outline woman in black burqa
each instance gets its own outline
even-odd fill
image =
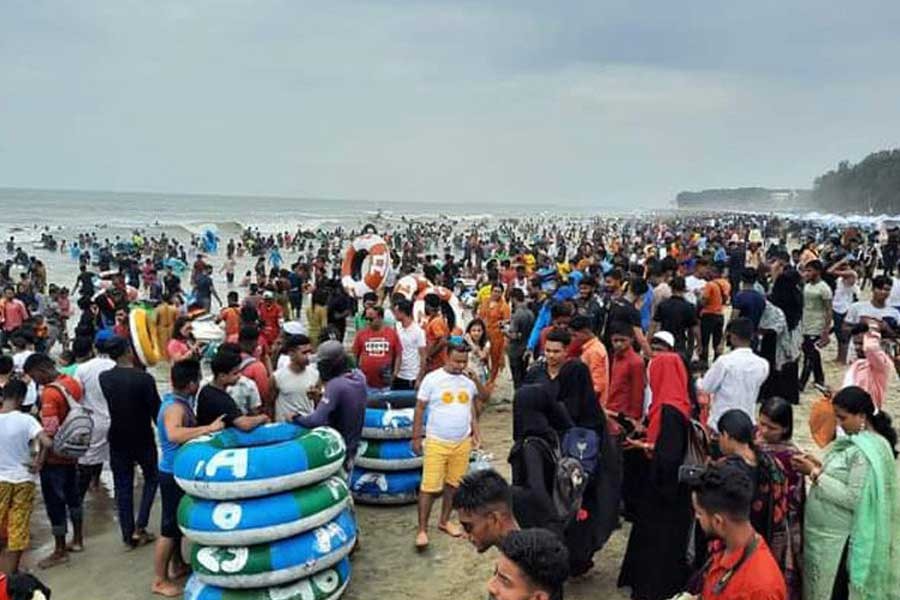
[[[570,556],[570,574],[577,577],[593,568],[592,556],[603,547],[611,534],[618,527],[622,471],[619,445],[608,432],[606,415],[599,403],[593,388],[590,372],[587,366],[579,360],[570,360],[560,370],[557,400],[564,405],[575,426],[593,430],[599,438],[599,457],[595,473],[590,476],[582,501],[582,509],[565,530],[565,540]]]
[[[631,448],[623,451],[640,453],[646,461],[646,470],[636,502],[636,515],[629,538],[618,581],[619,587],[631,587],[631,598],[637,600],[664,600],[684,590],[689,573],[687,561],[687,545],[693,517],[689,487],[679,482],[678,471],[683,462],[688,442],[691,408],[688,390],[688,376],[682,358],[673,352],[663,352],[654,356],[648,366],[648,379],[651,395],[646,441],[630,443]]]

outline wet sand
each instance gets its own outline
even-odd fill
[[[358,513],[362,547],[354,556],[351,583],[344,597],[348,600],[370,600],[376,598],[403,600],[435,599],[480,600],[485,597],[484,586],[493,569],[494,550],[478,555],[466,541],[449,538],[432,527],[431,547],[420,555],[413,547],[416,524],[415,507],[387,508],[359,506]],[[154,597],[149,591],[152,574],[152,546],[126,552],[120,540],[109,489],[90,491],[86,502],[86,552],[72,556],[70,564],[35,573],[52,588],[54,600],[89,600],[107,598],[122,600],[148,600]],[[566,597],[570,600],[628,599],[627,591],[617,589],[615,584],[627,540],[628,530],[627,525],[613,534],[607,545],[595,557],[596,566],[588,575],[568,585]],[[494,454],[495,468],[508,475],[505,458],[511,443],[511,417],[510,404],[490,408],[483,418],[482,429],[486,450]],[[25,558],[29,567],[51,550],[43,505],[39,502],[35,506],[33,549]],[[817,396],[807,391],[795,413],[797,443],[806,449],[814,449],[807,427],[808,406]],[[825,349],[828,382],[836,386],[841,380],[842,369],[832,362],[834,347]],[[900,393],[893,377],[886,410],[893,415],[900,415]],[[510,397],[511,386],[505,379],[496,392],[497,397]],[[151,521],[151,530],[158,531],[158,498]]]

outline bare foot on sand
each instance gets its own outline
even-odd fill
[[[416,537],[415,544],[417,550],[423,550],[427,547],[429,543],[429,539],[427,533],[423,531],[419,531]]]
[[[172,582],[167,580],[155,580],[152,585],[151,588],[152,593],[158,595],[165,597],[177,597],[183,593],[183,589],[179,586]]]
[[[463,532],[461,528],[454,523],[450,522],[446,522],[448,523],[438,524],[438,529],[451,536],[451,537],[458,538],[463,536]]]

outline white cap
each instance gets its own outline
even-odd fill
[[[675,340],[673,334],[667,331],[659,331],[653,335],[653,340],[658,340],[668,345],[669,347],[674,349],[675,345]]]
[[[306,335],[307,331],[305,326],[299,321],[288,321],[283,324],[283,329],[286,334],[291,335]]]

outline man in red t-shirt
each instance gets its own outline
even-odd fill
[[[352,351],[357,361],[357,365],[365,375],[368,387],[380,389],[389,388],[400,368],[402,352],[399,337],[394,329],[384,327],[384,309],[380,306],[371,306],[366,309],[366,315],[369,325],[357,333],[354,340]]]
[[[43,497],[55,542],[54,552],[38,563],[42,569],[68,562],[68,548],[78,551],[83,550],[82,517],[82,505],[77,483],[77,459],[59,456],[51,450],[40,473],[41,487]],[[51,439],[55,436],[70,410],[64,389],[73,401],[80,402],[83,394],[82,388],[78,381],[57,371],[53,360],[45,354],[35,353],[28,357],[23,367],[25,374],[41,386],[41,420],[46,433]],[[73,531],[72,545],[66,547],[67,519],[72,521]]]
[[[703,573],[702,600],[786,600],[787,595],[784,577],[764,538],[755,531],[749,519],[753,492],[753,486],[748,469],[732,463],[711,465],[701,476],[692,494],[694,509],[698,522],[709,538],[716,540],[717,549],[713,551]]]

